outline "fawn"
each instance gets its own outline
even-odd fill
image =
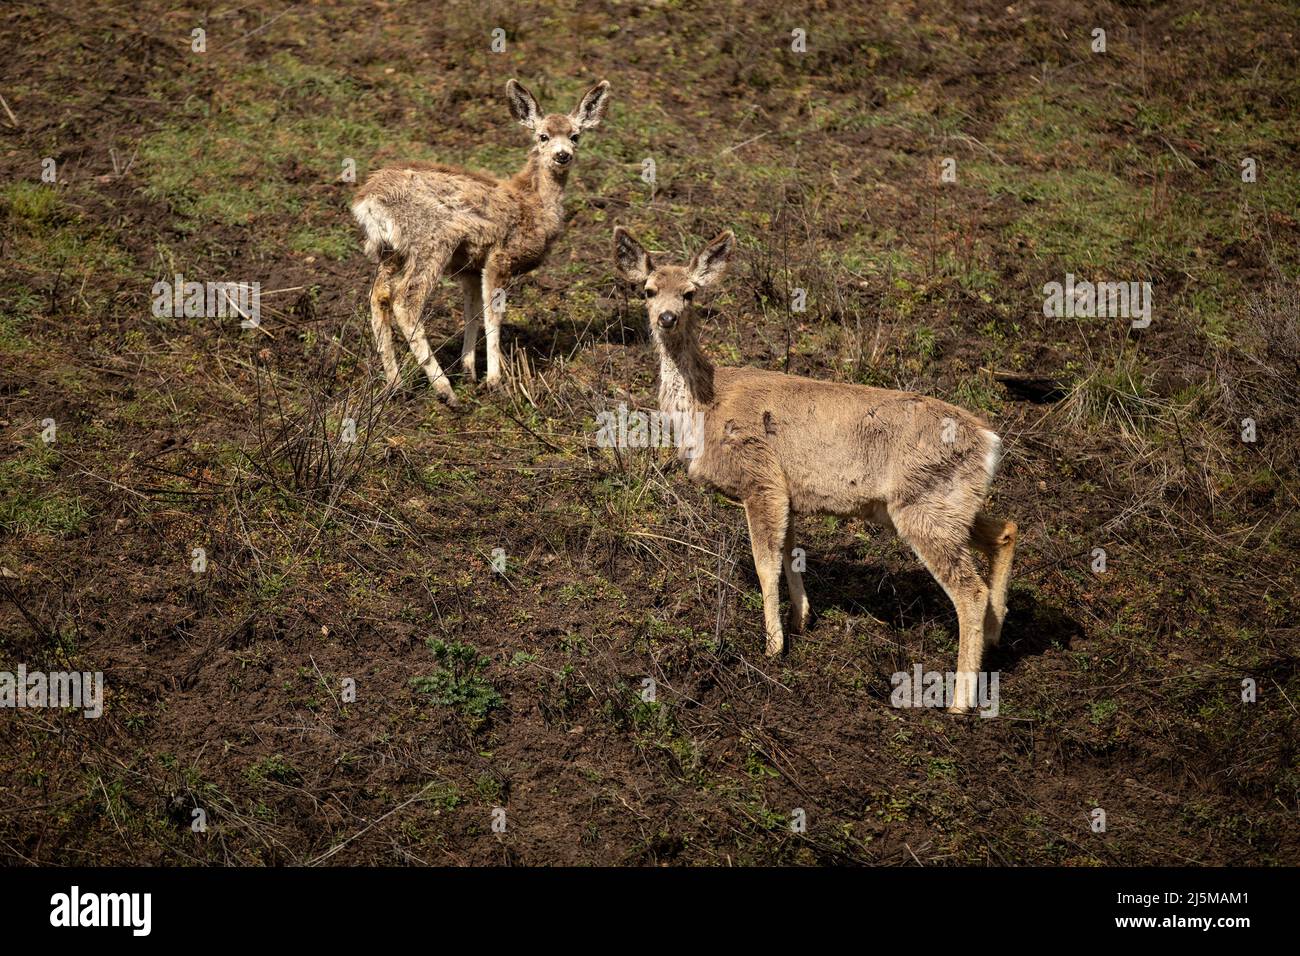
[[[725,271],[736,241],[729,230],[716,237],[686,265],[655,265],[644,248],[621,226],[615,230],[615,262],[625,279],[643,286],[653,342],[659,358],[659,404],[664,414],[703,421],[679,450],[689,476],[743,502],[764,606],[767,655],[784,650],[778,579],[783,565],[790,596],[790,631],[798,633],[811,614],[800,571],[794,564],[795,513],[863,517],[893,529],[909,545],[955,604],[959,623],[959,652],[953,711],[962,712],[975,706],[975,684],[985,648],[999,642],[1018,527],[981,512],[1000,457],[1001,439],[974,415],[937,399],[879,388],[821,381],[752,368],[714,367],[699,345],[699,327],[690,304],[696,291],[716,283]],[[972,548],[987,555],[990,572],[985,580],[973,558]]]
[[[458,403],[449,381],[430,348],[421,323],[421,310],[436,281],[446,273],[458,280],[464,293],[465,329],[460,363],[468,379],[476,380],[475,353],[480,324],[485,327],[487,359],[486,386],[497,387],[501,374],[500,333],[506,282],[537,267],[563,228],[562,199],[581,133],[598,125],[608,102],[609,84],[604,80],[588,91],[572,114],[542,114],[533,95],[513,78],[505,87],[513,116],[534,134],[526,165],[514,176],[504,180],[449,165],[412,163],[377,170],[358,191],[351,210],[366,233],[365,252],[380,263],[370,297],[372,327],[388,383],[396,386],[400,373],[393,346],[394,321],[439,397],[453,407]]]

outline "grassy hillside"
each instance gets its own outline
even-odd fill
[[[1300,517],[1299,15],[1292,4],[990,2],[786,3],[252,3],[227,9],[138,3],[19,3],[0,14],[0,669],[104,671],[105,716],[29,710],[0,713],[0,860],[11,863],[1300,864],[1300,673],[1297,669]],[[762,607],[741,509],[689,482],[670,452],[598,448],[595,416],[612,408],[653,406],[655,365],[639,300],[614,277],[611,233],[617,222],[669,257],[685,258],[723,227],[737,231],[740,255],[722,289],[704,298],[706,348],[715,361],[935,394],[988,417],[1008,447],[991,506],[1022,529],[1003,645],[986,664],[1001,673],[998,720],[890,707],[893,672],[954,667],[957,623],[949,601],[905,546],[866,525],[829,519],[804,522],[814,624],[778,662],[762,657]],[[387,399],[367,316],[371,267],[347,208],[356,178],[397,159],[437,159],[508,175],[528,148],[502,93],[510,76],[527,83],[546,109],[567,111],[597,78],[613,84],[606,122],[584,139],[566,202],[568,228],[541,269],[511,286],[505,331],[510,386],[496,395],[455,379],[461,411],[437,404],[408,357],[404,391]],[[152,286],[177,274],[200,281],[261,282],[263,324],[154,316]],[[1043,316],[1044,284],[1086,280],[1152,283],[1152,323]],[[459,355],[458,292],[448,283],[430,301],[424,321],[445,368]],[[356,419],[359,442],[320,441]]]

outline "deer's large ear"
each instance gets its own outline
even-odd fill
[[[615,246],[615,259],[617,267],[621,274],[631,282],[642,283],[646,281],[654,270],[654,266],[647,252],[631,234],[620,226],[614,230]]]
[[[694,258],[688,267],[692,283],[698,286],[707,286],[719,280],[725,272],[735,245],[735,237],[731,231],[727,230],[717,236],[702,250]]]
[[[535,99],[531,93],[514,78],[507,82],[506,89],[511,113],[520,124],[530,129],[535,129],[541,117],[541,112]]]
[[[609,83],[603,80],[585,94],[577,108],[570,114],[570,118],[581,131],[597,126],[602,118],[608,101],[609,91]]]

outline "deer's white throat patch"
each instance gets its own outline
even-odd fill
[[[677,357],[670,352],[656,335],[655,340],[660,357],[659,405],[662,412],[676,421],[699,424],[682,430],[682,439],[679,449],[679,456],[689,460],[696,458],[701,450],[703,438],[703,414],[694,379],[701,374],[712,374],[706,363],[701,369],[697,359],[689,351],[680,358],[688,367],[682,368]]]

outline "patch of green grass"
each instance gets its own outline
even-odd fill
[[[746,755],[745,771],[752,779],[779,778],[779,772],[768,764],[762,755],[751,749]]]
[[[932,780],[936,779],[955,778],[957,774],[957,764],[952,758],[944,757],[932,757],[927,768],[927,776]]]
[[[321,65],[298,59],[290,53],[282,51],[249,69],[244,79],[252,88],[260,90],[269,88],[275,91],[277,99],[304,102],[324,102],[336,107],[344,105],[356,99],[360,91],[356,84],[348,77]]]
[[[498,802],[502,799],[504,791],[500,780],[491,774],[483,773],[475,780],[474,789],[477,796],[482,800],[493,803]]]
[[[291,784],[301,780],[301,775],[280,753],[263,758],[256,762],[246,771],[246,775],[251,782],[257,783],[264,782],[268,780],[286,784]]]
[[[1072,421],[1116,426],[1127,435],[1140,432],[1147,421],[1162,412],[1163,406],[1154,394],[1153,376],[1145,370],[1135,352],[1127,351],[1117,356],[1113,363],[1097,367],[1075,383],[1064,403],[1065,412]]]
[[[918,357],[925,363],[931,362],[937,353],[936,334],[934,330],[924,325],[918,325],[912,331],[912,346]]]
[[[1093,169],[1065,169],[1042,172],[990,163],[970,162],[965,167],[969,179],[992,194],[1011,195],[1023,204],[1023,211],[1008,228],[1012,240],[1020,242],[1037,256],[1058,256],[1076,270],[1113,268],[1122,265],[1132,272],[1130,247],[1141,222],[1132,212],[1141,206],[1141,197],[1135,187],[1112,173]]]
[[[433,807],[437,812],[450,811],[461,805],[464,801],[457,786],[452,783],[431,784],[424,798],[424,802]]]
[[[820,265],[834,272],[845,271],[864,276],[921,276],[923,269],[920,257],[907,245],[905,239],[892,230],[885,229],[869,234],[865,232],[846,238],[843,247],[829,247],[820,251]]]
[[[15,181],[0,188],[0,206],[9,216],[35,224],[43,224],[53,221],[57,216],[62,203],[57,189],[53,185],[32,181]]]
[[[335,203],[318,199],[302,182],[325,184],[338,180],[346,158],[356,161],[358,181],[364,179],[366,159],[393,139],[368,109],[370,94],[355,87],[344,75],[306,64],[286,53],[241,71],[230,79],[219,108],[194,103],[177,119],[145,140],[140,147],[140,170],[145,179],[145,195],[170,204],[191,230],[209,222],[242,226],[267,218],[293,215],[299,219],[338,220]],[[410,142],[410,157],[419,159],[427,148]]]
[[[990,303],[994,300],[994,295],[1002,292],[1005,288],[1002,278],[994,268],[988,267],[978,258],[955,255],[951,252],[945,251],[936,258],[936,271],[943,275],[953,276],[962,288],[973,293],[983,302]]]
[[[997,387],[991,383],[987,377],[982,375],[972,375],[966,377],[959,382],[952,396],[952,402],[962,408],[993,414],[1001,409],[1002,403]]]
[[[284,214],[289,212],[288,193],[280,176],[269,169],[270,160],[288,150],[272,140],[284,137],[284,130],[274,131],[264,121],[248,122],[229,116],[214,119],[205,126],[197,115],[188,122],[168,127],[146,140],[140,150],[141,169],[147,181],[144,191],[147,197],[168,203],[181,217],[198,222],[211,221],[226,225],[247,225],[263,214]]]
[[[1109,699],[1093,702],[1090,707],[1090,719],[1093,724],[1100,725],[1116,713],[1118,709],[1118,705],[1116,701]]]
[[[82,527],[90,512],[79,496],[68,494],[54,487],[56,476],[53,466],[57,457],[50,447],[39,441],[15,457],[0,463],[0,527],[13,534],[42,534],[65,535],[74,533]]]
[[[1232,331],[1229,314],[1229,305],[1221,289],[1213,285],[1203,285],[1191,291],[1188,306],[1196,326],[1215,344],[1226,344],[1231,341]]]
[[[453,485],[466,486],[473,486],[476,476],[468,469],[444,468],[436,463],[426,466],[413,475],[420,486],[429,491],[444,491]]]
[[[29,316],[22,310],[8,306],[0,307],[0,352],[21,352],[30,347],[30,343],[24,334]]]
[[[1004,101],[1002,118],[989,140],[993,144],[1020,149],[1040,154],[1050,154],[1069,163],[1075,160],[1087,160],[1094,133],[1090,120],[1100,108],[1095,97],[1084,91],[1057,87],[1050,95],[1038,88],[1022,96]],[[1063,105],[1062,100],[1069,100],[1069,105]]]
[[[439,665],[439,669],[430,675],[413,678],[411,682],[417,691],[428,696],[434,703],[454,708],[473,720],[480,721],[503,704],[503,699],[482,672],[490,664],[490,660],[471,645],[460,642],[448,642],[431,637],[425,644],[432,650]]]
[[[106,276],[118,281],[131,274],[131,260],[110,232],[93,225],[69,210],[55,187],[28,182],[14,182],[0,189],[0,204],[10,241],[5,245],[6,268],[19,275],[57,274],[57,281],[51,280],[61,304],[66,305],[69,297],[93,310],[109,296],[98,288],[102,283],[95,281]],[[14,308],[29,315],[40,307],[35,293],[29,285],[17,295]]]
[[[326,257],[337,260],[345,259],[358,248],[358,238],[353,230],[345,226],[330,228],[317,228],[306,226],[294,232],[289,239],[289,249],[299,253]]]

